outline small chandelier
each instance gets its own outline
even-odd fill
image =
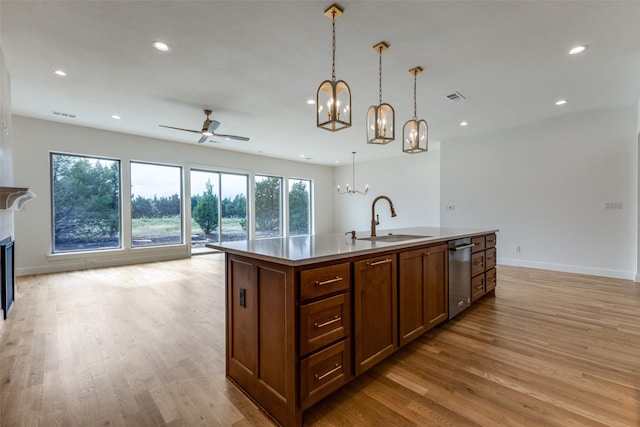
[[[350,184],[346,184],[346,190],[342,191],[339,185],[337,188],[338,194],[354,194],[356,193],[364,195],[367,194],[369,187],[368,185],[365,186],[364,191],[360,191],[355,189],[355,156],[356,152],[354,151],[352,154],[352,179],[353,187],[350,186]]]
[[[335,18],[341,16],[344,10],[335,4],[325,10],[324,14],[332,20],[332,80],[325,80],[318,88],[316,101],[317,109],[317,127],[332,131],[337,131],[351,126],[351,96],[349,86],[342,80],[336,81],[335,72],[335,52],[336,48],[335,35]]]
[[[382,103],[382,52],[390,47],[385,42],[381,42],[372,47],[379,53],[379,105],[373,105],[369,107],[367,114],[366,127],[367,125],[367,143],[372,144],[387,144],[395,139],[395,115],[393,107],[390,104]]]
[[[428,123],[424,120],[418,120],[416,112],[416,75],[424,70],[420,67],[416,67],[409,70],[410,73],[414,75],[414,89],[413,93],[414,99],[414,113],[413,118],[405,123],[403,129],[403,152],[413,154],[428,151]]]

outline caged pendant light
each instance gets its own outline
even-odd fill
[[[317,127],[332,131],[337,131],[351,126],[351,96],[349,86],[342,80],[336,81],[335,72],[335,53],[336,49],[335,34],[335,19],[343,14],[343,10],[335,4],[325,10],[324,14],[332,20],[332,80],[325,80],[318,88],[316,101],[317,111]]]
[[[372,47],[379,53],[379,105],[373,105],[368,108],[366,123],[367,129],[367,143],[372,144],[387,144],[395,139],[395,113],[393,108],[390,104],[382,102],[382,52],[390,47],[385,42],[381,42]]]
[[[414,75],[414,89],[413,93],[414,99],[414,113],[413,118],[405,123],[403,129],[403,152],[413,154],[428,151],[428,126],[426,120],[418,120],[416,112],[416,75],[424,70],[420,67],[416,67],[409,70],[410,73]]]

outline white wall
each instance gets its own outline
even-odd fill
[[[635,105],[630,107],[573,114],[530,125],[455,140],[443,141],[441,146],[441,222],[443,226],[498,228],[498,263],[631,279],[635,278],[637,258],[637,181],[638,161]],[[623,210],[603,210],[603,202],[622,202]],[[447,205],[455,205],[455,211],[447,210]],[[516,253],[514,247],[520,245],[521,251]]]
[[[637,247],[636,273],[635,278],[635,282],[640,282],[640,97],[636,108],[637,118],[636,124],[637,146],[636,145],[637,153],[636,183],[637,185],[636,189],[637,199],[637,212],[638,212],[636,225]]]
[[[12,147],[11,136],[12,130],[11,117],[10,78],[3,53],[2,47],[0,44],[0,186],[6,187],[10,187],[14,186],[13,174]],[[13,236],[14,232],[14,210],[0,209],[0,240]]]
[[[370,235],[371,209],[373,200],[380,195],[386,195],[392,199],[397,215],[394,219],[390,217],[390,210],[386,201],[380,200],[376,205],[376,212],[380,218],[379,230],[417,226],[439,226],[440,220],[439,206],[440,194],[440,143],[430,142],[428,152],[411,155],[403,154],[386,160],[358,163],[357,156],[355,168],[357,189],[362,190],[367,183],[370,187],[369,192],[364,196],[358,194],[350,195],[338,195],[335,187],[339,184],[343,190],[347,183],[352,184],[352,168],[351,164],[335,168],[334,182],[335,232],[344,232],[357,229],[359,235]],[[390,144],[400,144],[396,141]]]
[[[160,248],[140,248],[117,251],[100,251],[87,254],[62,254],[50,255],[51,235],[49,160],[50,151],[111,157],[120,159],[123,175],[128,173],[129,160],[139,160],[184,166],[186,172],[190,166],[210,167],[226,171],[235,171],[298,178],[313,179],[316,200],[323,202],[314,205],[315,233],[333,232],[333,168],[298,162],[293,162],[217,149],[210,144],[201,145],[177,143],[17,116],[13,116],[13,152],[15,180],[22,186],[31,187],[38,197],[28,203],[15,217],[16,257],[16,271],[18,275],[58,271],[145,261],[162,260],[189,256],[189,248],[185,245]],[[123,197],[129,194],[125,187]]]

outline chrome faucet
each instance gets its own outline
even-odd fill
[[[376,226],[379,225],[379,215],[375,215],[375,206],[377,201],[381,199],[387,200],[390,206],[391,213],[391,217],[396,217],[396,213],[394,208],[393,203],[389,197],[383,195],[377,197],[373,200],[372,207],[371,231],[371,237],[376,237]]]

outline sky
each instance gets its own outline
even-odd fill
[[[141,163],[131,163],[131,192],[134,197],[141,196],[145,198],[162,197],[169,197],[175,194],[180,194],[181,182],[181,168],[176,166],[169,166]],[[190,175],[191,189],[191,195],[201,195],[205,190],[205,185],[208,179],[213,185],[213,191],[217,194],[222,187],[222,199],[227,198],[234,199],[237,194],[247,195],[248,176],[244,175],[228,173],[221,173],[208,171],[192,170]]]
[[[131,163],[131,192],[134,197],[141,196],[146,198],[161,197],[168,197],[174,194],[180,194],[181,178],[181,167],[136,163]],[[205,190],[205,185],[208,179],[212,182],[215,194],[222,188],[222,199],[228,197],[232,199],[238,194],[247,194],[247,176],[223,173],[220,178],[218,172],[198,171],[191,171],[191,194],[202,194]],[[218,179],[222,180],[221,186]]]

